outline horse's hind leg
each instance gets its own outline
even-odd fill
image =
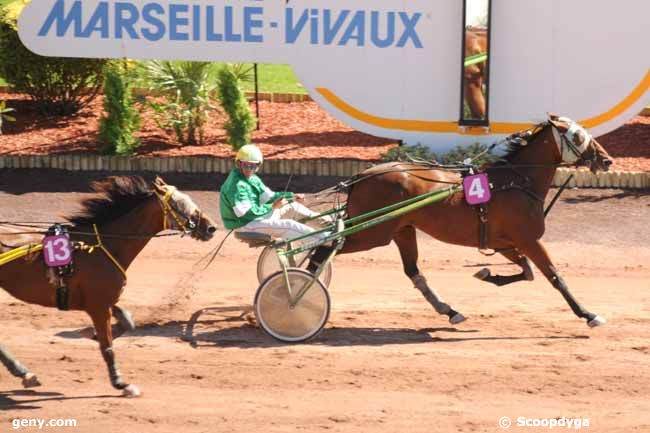
[[[36,375],[32,373],[23,365],[12,356],[4,346],[0,345],[0,361],[8,370],[14,376],[22,379],[22,383],[23,387],[28,388],[40,386],[41,384]]]
[[[118,323],[112,327],[112,338],[115,339],[121,336],[126,332],[135,330],[135,324],[131,313],[125,308],[115,305],[111,307],[112,316],[115,317]],[[88,327],[79,331],[82,336],[90,339],[97,340],[97,336],[94,327]]]
[[[123,380],[116,364],[114,352],[112,346],[112,335],[110,323],[111,315],[111,309],[107,308],[100,311],[89,312],[93,322],[97,335],[97,339],[100,346],[100,350],[108,368],[110,380],[113,387],[123,391],[123,395],[130,397],[135,397],[140,395],[139,389],[134,385],[126,384]]]
[[[135,324],[131,313],[126,309],[117,305],[111,307],[112,316],[115,317],[118,323],[117,329],[114,330],[113,334],[113,338],[117,338],[126,332],[135,330]]]
[[[606,324],[605,319],[595,314],[590,312],[580,305],[570,292],[564,280],[560,277],[552,263],[541,241],[537,240],[523,246],[519,249],[530,258],[551,283],[561,294],[569,305],[572,310],[577,316],[586,320],[589,327],[594,327]]]
[[[527,258],[519,253],[517,249],[513,248],[513,249],[502,251],[501,254],[513,263],[517,264],[522,268],[522,272],[518,274],[502,276],[503,275],[492,275],[491,272],[488,268],[484,268],[474,274],[474,277],[484,281],[490,282],[498,286],[501,286],[520,281],[531,281],[535,278]]]
[[[444,303],[428,285],[425,277],[421,275],[417,266],[418,254],[416,235],[414,227],[408,226],[402,228],[395,234],[393,238],[399,249],[403,264],[404,271],[418,289],[439,314],[448,315],[450,323],[457,324],[465,321],[465,317],[461,314],[451,308],[448,304]]]

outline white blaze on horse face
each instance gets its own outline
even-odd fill
[[[565,123],[569,126],[567,131],[561,135],[559,131],[556,127],[552,128],[555,141],[561,154],[562,160],[563,162],[572,163],[578,160],[582,154],[586,151],[592,139],[591,135],[580,125],[576,122],[566,117],[562,117],[557,120],[564,123]],[[563,138],[574,147],[573,148],[563,141]]]
[[[195,214],[198,209],[198,207],[187,194],[183,193],[174,188],[174,191],[171,198],[174,202],[175,206],[174,207],[183,215],[180,215],[186,219],[190,219],[191,216]]]

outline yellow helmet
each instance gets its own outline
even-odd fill
[[[238,151],[236,155],[236,161],[241,161],[252,162],[260,164],[263,162],[263,157],[262,153],[258,147],[252,144],[248,144],[241,147]]]

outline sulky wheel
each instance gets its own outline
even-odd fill
[[[302,288],[313,282],[302,298],[292,307],[288,288],[282,271],[277,272],[268,277],[259,287],[255,296],[254,307],[256,318],[261,327],[271,336],[281,341],[293,343],[305,341],[317,335],[322,329],[328,320],[330,309],[330,299],[326,288],[319,279],[313,281],[313,275],[305,270],[290,267],[287,272],[293,297],[299,293]]]
[[[281,270],[281,267],[275,250],[272,246],[267,246],[262,251],[259,257],[257,265],[257,273],[258,281],[261,285],[271,274]],[[306,269],[309,263],[309,256],[311,255],[311,251],[307,251],[294,256],[295,263],[290,263],[289,266],[292,267]],[[330,286],[332,275],[332,262],[330,261],[325,268],[319,277],[319,278],[326,287]]]

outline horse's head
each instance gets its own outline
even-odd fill
[[[550,124],[553,130],[553,135],[563,162],[573,164],[577,166],[587,166],[594,173],[600,170],[607,171],[612,163],[612,159],[603,147],[581,126],[569,118],[550,115]]]
[[[157,176],[153,184],[154,190],[160,202],[163,211],[164,229],[175,229],[189,234],[192,238],[204,241],[210,240],[213,236],[217,229],[216,225],[193,201],[187,194],[179,191],[176,187],[166,184],[161,178]]]

